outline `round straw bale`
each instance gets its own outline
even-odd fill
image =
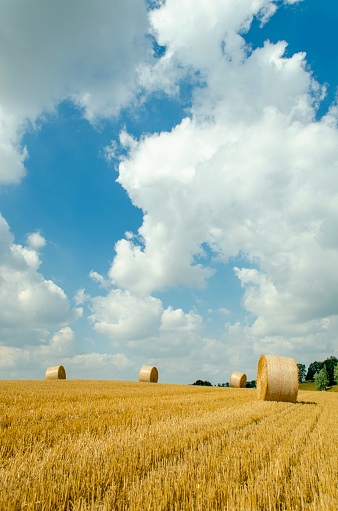
[[[66,373],[64,368],[61,364],[60,366],[57,366],[51,367],[46,370],[45,377],[46,380],[53,379],[66,379]]]
[[[158,379],[158,371],[156,367],[148,366],[143,366],[140,371],[139,374],[139,382],[150,382],[157,383]]]
[[[230,379],[230,387],[240,388],[245,387],[246,387],[246,375],[242,373],[235,371],[234,371],[231,376]]]
[[[297,402],[298,384],[298,366],[293,358],[266,355],[261,355],[258,363],[257,378],[257,390],[259,399],[270,401]]]

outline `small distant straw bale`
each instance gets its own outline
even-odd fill
[[[56,366],[48,368],[46,371],[45,375],[45,379],[48,380],[53,379],[51,380],[60,379],[66,379],[66,374],[65,369],[61,364],[60,366]]]
[[[148,366],[143,366],[140,371],[139,374],[139,382],[148,382],[157,383],[158,379],[158,371],[156,367]]]
[[[293,358],[266,355],[261,355],[258,363],[257,378],[257,390],[259,399],[270,401],[297,402],[298,386],[298,366]]]
[[[242,373],[235,371],[234,371],[231,376],[230,379],[230,387],[241,388],[246,387],[246,375]]]

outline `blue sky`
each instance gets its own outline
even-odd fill
[[[0,362],[1,378],[43,378],[46,367],[63,363],[70,378],[137,380],[141,364],[156,364],[161,382],[188,383],[204,378],[214,383],[227,382],[235,369],[254,379],[260,354],[291,356],[305,365],[337,353],[337,328],[338,184],[336,27],[338,8],[333,1],[212,0],[208,3],[194,0],[169,0],[146,5],[142,0],[71,3],[34,1],[34,9],[27,11],[24,0],[2,1],[2,43],[0,53],[3,76],[0,86]]]

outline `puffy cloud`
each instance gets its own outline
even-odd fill
[[[24,165],[24,163],[28,155],[26,147],[22,148],[20,144],[22,131],[21,119],[17,118],[13,115],[4,113],[2,108],[1,99],[0,100],[0,185],[14,184],[18,184],[25,175],[26,171]]]
[[[82,308],[70,310],[70,304],[63,290],[50,280],[46,280],[41,273],[37,271],[40,264],[39,254],[32,246],[42,246],[43,237],[29,236],[30,244],[28,248],[14,243],[14,238],[5,219],[0,214],[0,340],[1,344],[16,346],[38,343],[44,340],[48,334],[47,328],[61,326],[75,320],[82,315]]]
[[[76,341],[75,332],[69,327],[64,327],[45,339],[45,344],[38,346],[29,346],[22,348],[3,346],[0,345],[0,367],[3,378],[14,379],[28,378],[29,379],[43,379],[45,374],[46,368],[53,366],[63,364],[66,370],[67,378],[74,378],[97,379],[124,378],[135,379],[138,374],[134,363],[129,360],[123,353],[109,354],[102,354],[94,352],[87,354],[81,353]]]
[[[31,378],[29,379],[44,378],[46,367],[62,364],[67,357],[74,356],[77,350],[74,331],[68,327],[64,327],[50,337],[49,331],[45,333],[44,344],[38,345],[33,345],[29,343],[30,339],[29,334],[25,339],[25,347],[12,347],[0,345],[0,366],[2,370],[2,377],[11,378]]]
[[[231,42],[236,45],[239,40],[238,34],[248,30],[254,16],[258,16],[266,20],[277,10],[274,2],[270,0],[244,0],[230,1],[214,0],[210,2],[187,0],[183,2],[176,0],[167,0],[161,8],[152,11],[150,16],[152,25],[158,44],[166,47],[172,58],[186,67],[192,66],[200,70],[213,67],[218,61],[219,50],[224,50],[224,42]]]
[[[90,379],[92,373],[96,378],[99,374],[102,379],[102,374],[107,377],[111,377],[116,370],[121,373],[134,367],[134,363],[129,360],[123,353],[111,354],[101,354],[93,352],[95,353],[83,354],[77,355],[66,360],[65,363],[77,373],[75,374],[80,374]]]
[[[100,287],[106,288],[109,287],[110,283],[109,280],[106,279],[101,275],[95,271],[91,270],[89,274],[89,276],[92,280],[100,285]]]
[[[27,242],[30,248],[34,250],[39,251],[39,249],[45,246],[46,242],[45,238],[38,232],[36,232],[27,235]]]
[[[85,289],[80,289],[75,293],[74,298],[75,302],[77,306],[81,305],[88,301],[90,299],[90,295],[89,295],[85,293]]]
[[[162,308],[161,301],[153,297],[139,298],[127,291],[123,291],[119,290],[111,290],[107,297],[97,297],[92,299],[92,307],[93,313],[89,318],[94,324],[94,329],[99,332],[117,340],[126,339],[141,339],[152,334],[158,330],[161,312]]]
[[[14,0],[2,4],[3,36],[4,41],[0,55],[1,68],[7,79],[2,82],[0,89],[0,101],[5,111],[13,115],[35,117],[40,114],[42,109],[52,109],[56,102],[72,94],[86,109],[87,116],[117,112],[130,98],[136,84],[136,68],[145,57],[149,44],[145,36],[148,24],[145,4],[137,0],[132,0],[127,4],[121,0],[113,2],[105,0],[98,3],[91,0],[75,0],[70,4],[65,0],[47,3],[42,0],[36,0],[28,6],[24,0]]]
[[[51,359],[64,353],[73,368],[96,364],[103,368],[127,369],[130,362],[124,350],[151,361],[161,359],[165,374],[189,374],[195,368],[204,370],[195,377],[219,376],[226,364],[238,365],[244,358],[251,371],[260,352],[303,353],[306,346],[313,353],[333,349],[337,322],[337,231],[337,107],[319,122],[315,120],[317,106],[326,90],[314,81],[303,53],[285,58],[286,41],[251,50],[243,37],[255,15],[265,24],[276,8],[276,2],[265,0],[165,1],[149,14],[153,35],[166,51],[155,63],[144,65],[150,43],[143,38],[148,25],[144,2],[112,2],[74,1],[71,7],[63,0],[52,5],[37,0],[28,8],[23,0],[15,0],[4,5],[5,44],[0,51],[0,65],[10,79],[0,86],[0,182],[18,182],[24,174],[25,150],[19,147],[26,117],[32,120],[68,96],[83,108],[88,119],[115,114],[131,100],[139,84],[149,89],[175,93],[184,79],[194,86],[190,115],[169,132],[144,136],[137,140],[122,130],[120,138],[124,156],[119,167],[119,183],[126,189],[134,205],[142,209],[145,217],[137,235],[128,234],[115,245],[116,254],[106,279],[94,271],[89,275],[103,287],[118,286],[104,295],[91,300],[91,320],[96,331],[110,338],[121,354],[76,354],[74,333],[65,325],[81,313],[81,309],[70,311],[66,293],[38,272],[43,238],[38,233],[28,236],[28,247],[16,245],[6,223],[0,217],[0,315],[3,338],[15,347],[24,330],[15,330],[15,324],[25,328],[26,342],[46,341],[36,354]],[[249,315],[244,323],[227,324],[221,340],[202,337],[202,319],[198,314],[168,307],[164,310],[162,302],[149,294],[175,284],[205,285],[212,272],[212,261],[206,262],[205,246],[225,265],[233,257],[243,257],[243,267],[234,269],[244,289],[243,304]],[[27,351],[2,345],[2,352],[12,366]],[[106,151],[106,158],[115,158],[120,151],[115,141]],[[75,295],[78,305],[88,299],[83,289]],[[48,329],[51,325],[62,329],[50,339]]]
[[[181,309],[174,310],[171,306],[164,310],[160,299],[150,296],[141,297],[130,292],[117,289],[110,291],[107,296],[92,298],[91,308],[93,312],[89,318],[94,325],[94,329],[98,332],[105,335],[111,339],[113,346],[132,351],[134,355],[154,356],[159,357],[167,356],[174,348],[176,356],[182,356],[188,353],[191,348],[199,337],[203,319],[193,311],[186,313]]]
[[[46,2],[42,0],[34,0],[28,5],[25,0],[2,1],[2,43],[0,51],[0,65],[3,78],[0,83],[0,184],[18,183],[25,173],[24,166],[27,150],[20,147],[20,140],[28,119],[34,123],[43,113],[53,111],[60,101],[70,98],[83,109],[86,117],[94,122],[97,117],[115,115],[132,101],[139,86],[139,68],[145,62],[151,60],[151,41],[145,36],[149,25],[145,3],[139,0],[131,0],[127,3],[123,0],[112,1],[75,0],[70,3],[65,0]]]
[[[73,330],[69,327],[64,327],[54,334],[48,344],[40,347],[40,348],[37,352],[38,355],[45,358],[48,363],[52,365],[51,362],[53,360],[58,361],[56,359],[64,358],[76,352],[76,345],[75,334]]]
[[[174,310],[171,306],[164,310],[161,317],[161,324],[160,328],[162,331],[173,332],[183,332],[196,331],[201,323],[201,317],[193,312],[185,314],[182,309],[178,309]]]
[[[6,346],[0,346],[0,367],[2,371],[11,370],[20,364],[22,365],[28,363],[30,359],[30,350],[25,350],[18,348],[14,348]]]
[[[327,325],[335,322],[338,278],[335,262],[338,255],[336,224],[338,199],[337,194],[338,138],[336,106],[321,121],[316,120],[316,108],[325,94],[325,88],[316,83],[307,67],[304,53],[285,57],[286,42],[266,43],[252,52],[241,35],[249,28],[253,15],[260,15],[265,22],[275,9],[273,1],[197,2],[169,0],[150,15],[158,44],[166,45],[166,66],[195,74],[200,84],[194,90],[190,117],[168,132],[141,137],[138,141],[124,133],[120,141],[130,150],[120,163],[118,180],[126,190],[134,204],[144,211],[143,223],[136,236],[120,240],[115,246],[116,254],[108,275],[115,285],[144,296],[166,286],[202,284],[213,271],[205,262],[203,248],[206,244],[219,261],[237,257],[245,259],[250,267],[235,270],[244,288],[243,305],[249,314],[246,325],[228,325],[226,340],[239,332],[243,335],[242,351],[270,346],[285,352],[308,344],[314,349],[314,339],[325,339],[326,346],[330,346],[329,335],[334,333]],[[180,315],[168,310],[167,316],[174,325]]]

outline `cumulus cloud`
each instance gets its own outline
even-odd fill
[[[27,364],[30,360],[31,355],[29,350],[25,350],[18,348],[14,348],[6,346],[0,346],[0,368],[4,371],[11,371],[18,366],[21,365]]]
[[[100,274],[95,271],[91,270],[89,274],[89,276],[92,280],[100,285],[100,287],[106,288],[109,287],[110,283],[109,280],[106,279]]]
[[[24,164],[28,156],[28,152],[26,147],[21,147],[22,119],[12,114],[5,114],[2,107],[0,98],[0,185],[18,184],[25,175],[26,172]]]
[[[18,183],[25,173],[24,166],[27,150],[20,147],[21,135],[27,127],[27,119],[34,123],[44,112],[53,112],[60,101],[70,97],[83,111],[86,117],[94,122],[97,117],[116,115],[121,109],[132,101],[139,86],[139,68],[151,59],[151,41],[146,36],[149,24],[145,4],[139,0],[131,0],[127,3],[123,0],[112,1],[75,0],[70,3],[65,0],[46,2],[42,0],[34,0],[28,5],[25,0],[2,1],[2,43],[0,51],[0,65],[3,78],[0,83],[0,184]]]
[[[97,297],[92,299],[92,307],[93,313],[89,318],[94,324],[95,330],[117,340],[126,339],[141,339],[149,335],[158,330],[161,311],[161,301],[153,297],[139,298],[133,295],[128,291],[122,291],[118,289],[109,292],[108,296],[102,297]]]
[[[28,236],[29,246],[25,247],[14,243],[14,238],[5,219],[0,214],[0,340],[0,344],[18,346],[43,342],[48,334],[48,328],[62,326],[74,321],[82,315],[82,308],[71,310],[68,298],[62,289],[50,280],[46,280],[38,270],[40,263],[39,255],[33,246],[37,248],[43,245],[43,237],[37,234]]]
[[[89,295],[85,293],[85,289],[80,289],[75,293],[74,298],[75,302],[77,306],[81,305],[88,301],[90,299],[90,295]]]
[[[3,2],[2,11],[4,45],[0,54],[1,67],[6,78],[0,88],[0,101],[5,111],[14,115],[28,115],[33,118],[40,114],[42,109],[52,109],[57,101],[73,94],[79,103],[85,107],[87,116],[99,114],[115,113],[128,101],[136,85],[136,68],[145,57],[149,46],[145,34],[148,25],[145,4],[137,0],[132,0],[126,4],[123,0],[118,0],[113,3],[107,0],[99,2],[74,0],[71,4],[65,0],[47,3],[42,0],[36,0],[28,6],[24,0],[14,0],[10,2]]]
[[[36,251],[39,251],[39,249],[45,246],[46,242],[45,238],[38,232],[36,232],[27,235],[27,242],[30,248]]]
[[[106,278],[92,270],[89,276],[107,290],[107,294],[90,299],[91,321],[95,331],[108,337],[119,351],[118,355],[76,354],[75,336],[67,324],[81,315],[81,308],[71,311],[64,291],[39,273],[39,251],[46,241],[38,232],[28,235],[27,246],[16,245],[5,221],[0,217],[0,335],[7,341],[1,352],[13,367],[20,356],[33,356],[18,344],[19,337],[30,343],[45,342],[36,356],[57,357],[63,351],[74,368],[94,363],[103,368],[128,369],[130,352],[150,361],[161,358],[166,374],[188,374],[195,366],[216,377],[225,363],[238,364],[244,355],[250,368],[260,351],[284,354],[332,348],[337,324],[337,210],[337,107],[333,106],[323,119],[316,121],[317,106],[325,95],[325,88],[316,82],[308,68],[304,52],[286,58],[287,42],[269,43],[252,51],[243,38],[255,16],[264,25],[277,9],[277,2],[266,0],[183,0],[162,1],[147,15],[143,1],[96,2],[75,0],[70,7],[67,1],[47,3],[37,0],[28,7],[24,0],[5,2],[2,16],[4,32],[0,60],[3,75],[11,78],[0,83],[0,183],[18,183],[25,173],[26,150],[19,145],[28,118],[33,122],[45,111],[52,111],[61,100],[70,97],[93,123],[97,117],[114,115],[131,102],[140,85],[149,91],[177,93],[182,83],[193,87],[190,114],[170,131],[143,136],[138,140],[122,130],[119,147],[115,140],[106,150],[107,160],[122,154],[118,181],[126,190],[133,203],[144,212],[143,224],[136,235],[129,233],[115,245],[116,254]],[[202,337],[203,319],[195,312],[167,306],[151,294],[173,285],[205,286],[215,270],[203,247],[225,264],[236,256],[247,262],[234,270],[243,288],[243,305],[248,315],[244,323],[226,324],[222,338]],[[157,43],[165,48],[164,55],[154,60],[151,55],[151,39],[143,37],[149,28]],[[90,300],[81,288],[74,297],[78,305]],[[52,326],[60,330],[51,338],[48,329]]]
[[[137,371],[134,363],[130,361],[124,353],[108,354],[102,354],[94,352],[85,354],[80,352],[79,346],[77,344],[75,333],[70,327],[64,327],[48,337],[43,345],[37,346],[28,346],[24,348],[0,346],[0,366],[3,378],[14,378],[43,379],[45,374],[46,368],[53,366],[62,364],[66,369],[67,378],[103,379],[122,378],[136,379]]]
[[[64,358],[76,352],[76,345],[75,334],[73,330],[69,327],[64,327],[54,334],[48,344],[40,347],[36,354],[46,359],[46,362],[51,363],[51,361],[56,361],[56,359]]]
[[[114,347],[121,348],[131,352],[135,355],[154,356],[160,358],[169,354],[174,347],[176,356],[180,357],[188,353],[191,348],[199,337],[202,325],[202,318],[193,311],[186,313],[181,309],[174,309],[170,307],[164,309],[161,300],[152,296],[137,296],[128,291],[123,291],[119,289],[109,291],[107,296],[96,297],[92,299],[91,307],[92,313],[89,319],[93,324],[96,331],[110,338]]]
[[[88,354],[80,354],[65,360],[65,364],[78,375],[91,379],[93,376],[97,378],[99,376],[109,378],[119,373],[119,377],[122,373],[134,368],[135,370],[135,365],[124,353],[110,354],[102,354],[93,352]]]
[[[275,10],[276,4],[268,1],[198,2],[168,0],[160,8],[150,14],[153,30],[159,44],[166,47],[166,66],[195,77],[201,85],[195,87],[190,115],[169,132],[145,136],[136,141],[124,133],[121,141],[130,150],[120,163],[118,181],[127,191],[133,203],[144,211],[143,223],[136,237],[122,239],[115,245],[116,254],[108,274],[113,284],[142,296],[163,288],[180,284],[201,285],[213,273],[212,263],[205,264],[203,248],[205,243],[214,255],[226,264],[230,258],[243,257],[250,265],[235,271],[244,289],[243,304],[248,313],[246,325],[227,326],[227,339],[241,331],[246,347],[266,346],[268,342],[281,352],[308,343],[314,348],[313,339],[324,338],[329,345],[328,324],[336,324],[338,277],[335,262],[338,255],[336,224],[338,199],[337,194],[338,139],[337,118],[334,107],[320,121],[316,120],[317,107],[325,95],[325,88],[316,82],[308,69],[304,52],[285,57],[286,42],[267,43],[254,51],[246,45],[243,35],[256,15],[265,23]],[[174,325],[180,314],[167,311],[168,317]]]

